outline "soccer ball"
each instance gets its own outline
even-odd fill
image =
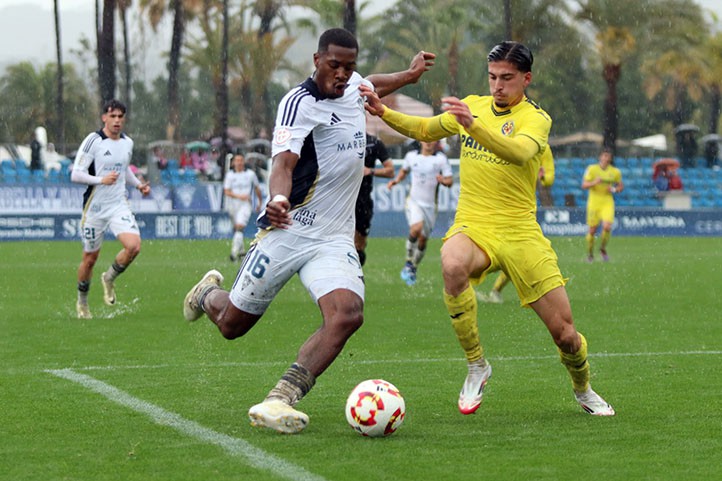
[[[405,415],[405,402],[400,392],[392,383],[379,379],[365,380],[357,385],[350,394],[346,402],[345,415],[350,426],[361,435],[371,437],[380,437],[387,436],[395,432],[402,425]]]

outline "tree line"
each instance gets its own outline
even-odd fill
[[[310,58],[293,58],[288,54],[300,39],[314,38],[325,28],[341,25],[356,33],[361,45],[359,71],[364,74],[405,68],[413,54],[421,49],[437,53],[437,65],[417,83],[403,92],[440,110],[439,99],[445,95],[486,94],[486,52],[504,38],[526,43],[535,55],[534,80],[527,93],[554,118],[553,136],[584,130],[603,133],[605,146],[615,148],[618,141],[661,132],[671,135],[679,124],[694,123],[708,133],[718,133],[722,76],[722,39],[718,19],[691,0],[405,0],[394,3],[377,15],[367,15],[368,2],[351,0],[135,0],[95,0],[95,39],[84,38],[74,54],[79,62],[69,63],[62,58],[59,0],[54,0],[57,60],[40,67],[24,62],[9,66],[0,78],[0,141],[27,143],[36,125],[45,125],[60,150],[70,151],[88,131],[97,128],[98,106],[107,98],[120,98],[129,105],[130,130],[138,144],[163,139],[179,141],[227,136],[228,124],[242,127],[250,137],[265,135],[272,130],[276,104],[288,88],[309,75]],[[163,74],[151,80],[134,76],[137,62],[129,45],[137,33],[129,28],[128,16],[134,11],[148,28],[155,29],[166,19],[172,23],[171,34],[162,50],[167,63]]]

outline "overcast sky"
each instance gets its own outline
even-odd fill
[[[53,11],[53,0],[0,0],[0,74],[7,65],[27,60],[37,65],[42,65],[55,60],[55,37]],[[61,28],[64,62],[77,61],[77,57],[71,54],[71,50],[79,49],[81,35],[93,39],[94,0],[59,0],[61,11]],[[170,20],[168,20],[163,34],[155,34],[149,29],[144,33],[145,39],[144,43],[135,35],[136,49],[130,54],[140,66],[141,73],[145,72],[148,78],[152,78],[159,74],[165,62],[158,62],[158,54],[154,57],[152,52],[168,51],[169,45]],[[718,19],[722,19],[722,0],[695,0],[701,5],[716,13]],[[371,0],[369,13],[377,13],[395,0]],[[157,49],[138,48],[155,44],[159,45]]]

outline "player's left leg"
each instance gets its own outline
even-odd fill
[[[546,325],[559,351],[561,362],[566,368],[570,376],[576,400],[585,411],[593,415],[610,416],[615,414],[614,408],[590,388],[590,368],[588,360],[587,345],[586,339],[576,330],[573,322],[570,303],[564,286],[559,286],[546,293],[538,300],[529,304]]]
[[[607,253],[607,246],[611,238],[612,230],[612,222],[606,221],[602,223],[602,232],[600,238],[600,253],[604,262],[609,261],[609,257]]]
[[[363,324],[363,299],[365,291],[360,264],[348,262],[349,255],[355,248],[350,243],[337,241],[319,245],[309,246],[309,259],[299,270],[299,278],[318,305],[322,315],[322,325],[306,341],[300,348],[295,362],[281,378],[263,402],[252,407],[248,412],[252,425],[270,428],[284,433],[294,433],[302,431],[308,422],[308,416],[293,408],[312,388],[316,380],[334,361],[349,339]]]
[[[132,232],[125,232],[117,235],[117,239],[121,242],[123,248],[119,251],[110,267],[101,276],[101,281],[104,291],[104,302],[108,305],[113,305],[116,301],[116,295],[114,289],[114,282],[117,277],[124,272],[137,256],[140,252],[141,246],[141,240],[140,235]]]

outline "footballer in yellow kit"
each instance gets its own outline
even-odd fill
[[[489,273],[503,268],[516,288],[523,306],[535,301],[547,292],[565,283],[557,264],[557,257],[548,240],[544,237],[536,219],[536,184],[543,154],[549,148],[547,143],[551,120],[547,113],[528,98],[505,110],[498,110],[491,96],[470,95],[462,100],[482,124],[504,136],[528,136],[539,146],[539,152],[530,161],[517,165],[500,157],[479,144],[456,120],[453,115],[446,113],[417,123],[403,114],[386,109],[383,120],[411,137],[433,140],[459,134],[461,146],[460,163],[460,191],[455,220],[444,239],[462,231],[489,255],[491,266],[479,276],[470,280],[476,285]]]
[[[587,223],[589,230],[586,236],[587,250],[587,262],[594,262],[593,252],[596,233],[600,224],[602,225],[602,231],[600,245],[600,253],[603,261],[609,260],[606,248],[611,236],[611,232],[615,216],[614,194],[621,192],[624,188],[621,171],[612,165],[613,157],[611,151],[605,149],[600,153],[598,163],[588,166],[583,176],[582,188],[589,190],[587,205]]]
[[[575,328],[570,305],[555,253],[536,220],[536,185],[542,157],[549,148],[547,144],[552,121],[546,113],[523,93],[531,81],[532,54],[524,45],[508,40],[494,46],[487,57],[490,96],[471,95],[463,99],[448,97],[441,99],[445,113],[429,118],[404,115],[387,108],[370,88],[360,87],[360,92],[366,99],[366,111],[379,117],[396,131],[421,141],[432,141],[458,134],[461,142],[460,165],[460,194],[454,223],[446,234],[441,251],[441,264],[444,283],[444,301],[454,330],[467,359],[468,373],[459,395],[458,409],[464,415],[473,414],[480,406],[484,388],[492,373],[491,366],[484,356],[478,329],[476,296],[472,285],[480,282],[488,271],[503,270],[514,284],[522,304],[530,306],[544,323],[559,351],[561,361],[570,375],[576,400],[587,413],[600,416],[614,415],[614,409],[591,388],[586,339]]]

